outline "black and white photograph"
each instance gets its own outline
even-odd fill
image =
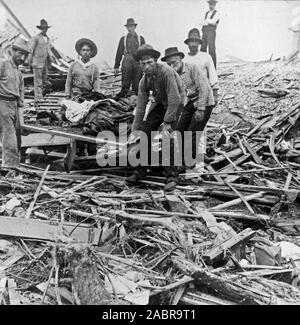
[[[256,305],[300,305],[300,12],[300,0],[0,0],[0,305],[53,306],[65,305],[98,306],[96,320],[104,321],[117,320],[129,323],[146,320],[200,320],[201,306]]]

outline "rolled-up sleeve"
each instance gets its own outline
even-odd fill
[[[71,64],[71,66],[69,68],[67,77],[65,87],[65,93],[66,97],[72,97],[72,78],[73,68],[73,64]]]
[[[137,107],[135,113],[134,121],[132,127],[132,131],[135,131],[140,129],[142,121],[143,121],[145,114],[146,106],[148,102],[149,98],[149,94],[145,86],[145,78],[143,77],[140,82],[139,85],[138,97],[137,102]]]
[[[217,72],[214,65],[213,61],[210,55],[208,56],[207,57],[207,66],[209,81],[210,84],[213,89],[219,89],[219,84]]]
[[[100,92],[100,73],[98,67],[95,65],[94,73],[93,78],[94,82],[93,83],[93,91],[96,92]]]
[[[165,75],[165,84],[167,95],[167,101],[168,99],[166,114],[165,112],[164,121],[166,123],[171,123],[175,121],[176,121],[176,117],[177,111],[179,107],[182,102],[181,97],[177,83],[175,73],[169,72],[168,71]]]

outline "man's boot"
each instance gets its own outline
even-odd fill
[[[172,191],[176,188],[178,181],[179,180],[175,177],[167,177],[166,182],[166,184],[164,188],[164,191]]]
[[[137,183],[141,180],[145,178],[146,174],[146,171],[138,169],[135,169],[132,175],[130,176],[125,179],[125,183],[128,185],[132,185]]]

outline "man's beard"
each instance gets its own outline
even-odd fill
[[[198,51],[198,47],[196,46],[191,46],[190,48],[190,52],[194,53]]]

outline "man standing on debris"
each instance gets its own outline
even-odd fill
[[[179,76],[175,70],[166,65],[157,63],[160,53],[152,48],[152,46],[146,44],[137,49],[136,58],[140,62],[144,75],[139,84],[138,101],[134,121],[132,127],[132,133],[130,137],[130,142],[135,142],[141,135],[141,131],[146,134],[148,141],[148,162],[151,161],[151,150],[152,146],[151,139],[151,132],[159,130],[164,135],[170,135],[175,128],[176,122],[180,107],[183,102],[183,95],[184,91],[182,83]],[[165,190],[171,190],[175,188],[177,183],[177,167],[163,167],[163,172],[166,177],[166,183]],[[140,165],[134,169],[134,174],[126,178],[126,184],[134,184],[146,176],[147,166]],[[150,96],[152,92],[153,101],[149,109],[146,121],[143,121],[146,113],[146,107]]]
[[[50,61],[51,53],[51,45],[49,37],[47,36],[47,32],[50,27],[46,20],[42,19],[39,26],[35,26],[42,31],[39,34],[32,38],[31,42],[30,51],[31,52],[28,60],[33,69],[34,79],[34,84],[35,104],[43,100],[43,92],[45,89],[47,83],[48,69],[48,65]]]
[[[216,54],[216,48],[215,44],[216,38],[216,30],[219,23],[219,17],[218,13],[215,8],[216,6],[217,1],[215,0],[209,0],[208,2],[209,6],[209,10],[205,15],[202,25],[203,25],[202,31],[203,35],[203,38],[201,47],[201,51],[203,52],[207,52],[207,48],[208,46],[209,53],[211,56],[213,60],[215,68],[216,68],[216,61],[217,63]]]
[[[129,18],[126,25],[123,25],[128,29],[128,34],[120,39],[114,65],[115,73],[117,73],[122,59],[123,57],[121,72],[122,70],[122,87],[121,92],[116,96],[119,98],[125,97],[128,93],[131,86],[136,95],[138,94],[138,89],[139,83],[142,77],[142,71],[140,67],[138,62],[134,58],[134,54],[135,56],[137,50],[141,45],[145,44],[145,39],[141,36],[140,36],[135,32],[137,24],[135,22],[133,18]]]
[[[208,79],[211,87],[213,91],[215,102],[216,105],[218,101],[218,92],[219,86],[218,77],[213,61],[211,57],[208,53],[199,51],[199,47],[202,42],[200,35],[200,31],[196,28],[194,28],[188,32],[188,38],[183,42],[188,45],[189,51],[185,57],[185,62],[195,64],[204,72]]]
[[[215,104],[212,90],[206,77],[195,64],[183,62],[184,54],[177,49],[177,47],[172,47],[165,50],[165,55],[161,60],[173,68],[179,75],[183,82],[186,98],[183,109],[177,122],[176,129],[181,133],[183,141],[181,142],[184,144],[189,144],[189,142],[184,140],[185,131],[192,131],[192,156],[194,160],[196,157],[196,144],[198,143],[197,138],[197,131],[202,131],[203,131],[210,116]],[[184,150],[182,147],[182,154],[184,154]],[[198,132],[198,136],[202,134]]]
[[[19,166],[19,153],[21,145],[21,125],[24,124],[23,110],[24,100],[24,83],[22,74],[18,68],[19,65],[23,64],[29,52],[28,42],[21,38],[17,38],[12,47],[12,55],[10,59],[0,61],[0,139],[2,146],[2,168],[5,172],[8,171],[7,176],[14,176],[16,170],[13,170]]]
[[[71,64],[69,69],[65,87],[65,91],[67,99],[70,99],[75,96],[79,96],[93,92],[100,93],[100,75],[99,70],[96,64],[90,60],[97,55],[97,48],[96,44],[92,41],[84,38],[77,41],[75,48],[80,57],[80,59]]]

